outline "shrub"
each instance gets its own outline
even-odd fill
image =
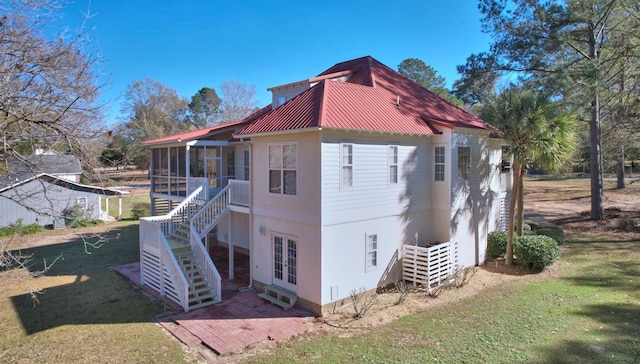
[[[35,224],[23,225],[22,219],[18,219],[16,222],[7,226],[0,228],[0,237],[6,237],[18,235],[28,235],[35,234],[44,230],[44,227],[40,226],[41,225]]]
[[[532,220],[526,220],[523,222],[526,226],[527,224],[533,232],[534,231],[540,227],[540,223],[536,221]]]
[[[138,220],[142,217],[151,216],[151,204],[147,202],[136,202],[132,205],[131,212],[132,217],[134,220]]]
[[[560,257],[560,251],[557,243],[550,237],[542,235],[531,235],[529,236],[524,236],[517,239],[514,245],[514,252],[519,263],[526,267],[537,269],[541,269],[551,265]]]
[[[559,245],[563,245],[565,242],[565,236],[563,231],[560,227],[553,225],[549,226],[545,226],[541,228],[536,231],[536,235],[541,235],[550,237]]]
[[[65,225],[71,228],[75,228],[93,226],[98,225],[102,221],[92,219],[87,211],[79,204],[73,204],[75,205],[66,208],[63,212],[63,216],[65,220]]]
[[[488,234],[487,249],[487,255],[492,258],[496,258],[502,256],[506,253],[507,239],[507,232],[503,231],[495,231]]]

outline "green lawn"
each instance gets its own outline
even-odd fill
[[[98,249],[89,249],[91,254],[86,254],[81,239],[34,249],[22,253],[34,253],[34,268],[41,266],[43,258],[51,259],[61,254],[63,260],[58,261],[45,276],[31,281],[34,287],[44,289],[44,293],[38,297],[40,303],[34,306],[26,281],[15,281],[15,272],[0,272],[0,362],[34,363],[39,362],[63,363],[80,362],[139,362],[172,363],[193,360],[193,356],[186,354],[178,343],[166,335],[152,320],[157,315],[164,312],[164,307],[110,268],[138,260],[138,222],[128,221],[113,224],[108,234],[113,239]]]
[[[327,332],[320,330],[278,344],[259,354],[242,360],[255,363],[313,362],[328,363],[418,363],[433,362],[458,363],[640,363],[640,241],[623,241],[586,234],[568,233],[560,261],[554,267],[553,278],[523,282],[517,280],[487,289],[472,297],[443,306],[435,306],[416,314],[406,316],[388,325],[366,330]],[[36,269],[44,257],[50,259],[62,253],[64,257],[44,277],[31,281],[34,287],[46,290],[39,298],[41,304],[34,306],[28,292],[27,282],[11,280],[12,272],[0,272],[0,362],[140,362],[171,363],[197,360],[198,356],[184,351],[181,345],[161,331],[151,320],[165,311],[164,306],[114,272],[111,267],[138,260],[137,222],[126,221],[114,224],[108,235],[114,239],[99,249],[93,249],[86,255],[82,242],[75,240],[34,249]]]
[[[266,353],[246,360],[255,363],[309,362],[330,363],[425,363],[429,362],[466,363],[640,363],[640,241],[616,241],[586,235],[569,235],[570,242],[563,248],[562,260],[553,268],[558,270],[559,277],[545,281],[524,283],[512,282],[486,290],[475,296],[449,305],[433,307],[418,314],[406,316],[391,324],[354,335],[327,334],[313,334],[300,337]]]

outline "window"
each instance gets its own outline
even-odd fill
[[[297,194],[297,144],[283,144],[281,145],[269,145],[269,192],[278,194],[293,195]]]
[[[229,150],[227,156],[227,177],[230,179],[235,179],[235,153],[233,150]]]
[[[249,180],[250,178],[250,151],[248,150],[244,150],[243,153],[243,160],[244,176],[244,180]]]
[[[389,184],[398,184],[398,146],[389,146]]]
[[[503,145],[502,150],[502,155],[501,172],[510,172],[511,168],[511,156],[509,153],[509,149]]]
[[[458,147],[458,177],[468,181],[470,177],[471,162],[470,149],[469,147]]]
[[[377,268],[377,234],[367,235],[366,242],[366,271],[370,271]]]
[[[435,168],[434,173],[434,177],[435,181],[445,181],[445,147],[441,146],[435,147],[435,152],[434,156],[435,156],[434,164]]]
[[[341,170],[342,176],[341,187],[351,187],[353,184],[353,144],[341,144]]]
[[[78,197],[76,201],[76,205],[80,207],[82,210],[86,211],[88,208],[88,204],[87,197]]]

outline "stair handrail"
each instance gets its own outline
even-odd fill
[[[217,223],[222,214],[228,209],[229,203],[229,198],[230,184],[227,184],[220,192],[203,206],[190,218],[191,224],[195,228],[198,238],[202,240],[202,235],[207,229],[209,227]]]
[[[171,219],[171,224],[169,233],[173,232],[179,225],[186,221],[189,221],[192,217],[192,212],[190,206],[192,202],[199,199],[206,202],[207,195],[206,197],[207,190],[206,185],[204,184],[197,188],[174,208],[167,214]],[[174,218],[177,216],[181,217],[178,219]]]
[[[210,287],[215,294],[214,299],[215,301],[219,301],[222,299],[221,295],[222,279],[220,274],[210,256],[207,252],[202,242],[197,233],[193,224],[190,224],[190,246],[196,258],[200,264],[206,278],[210,285]]]
[[[160,272],[158,272],[158,279],[160,286],[160,295],[163,297],[169,296],[169,298],[182,306],[188,312],[188,282],[178,263],[162,230],[161,225],[156,222],[150,217],[140,218],[141,235],[140,233],[141,257],[144,255],[143,251],[147,245],[155,245],[159,255]],[[171,286],[176,287],[175,294],[172,294],[170,289],[166,289],[165,276],[164,272],[165,268],[171,279]],[[144,260],[141,260],[141,280],[143,284],[147,284],[144,273],[147,268],[145,267]],[[147,239],[160,243],[156,245],[147,241]],[[179,293],[182,292],[182,297]]]

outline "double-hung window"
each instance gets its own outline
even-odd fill
[[[366,252],[366,271],[376,270],[377,266],[377,252],[378,248],[377,243],[377,234],[370,234],[366,236],[366,244],[365,248]]]
[[[269,146],[269,192],[278,194],[293,195],[297,195],[297,171],[298,165],[297,144],[278,144]]]
[[[353,144],[341,144],[341,187],[349,187],[353,186]]]
[[[388,158],[389,158],[388,162],[389,168],[389,184],[398,184],[398,146],[393,145],[389,147],[389,154]]]
[[[435,156],[434,165],[435,168],[434,173],[434,181],[445,181],[445,146],[436,146],[434,156]]]
[[[469,180],[470,176],[471,168],[471,156],[470,147],[458,147],[458,177],[465,180]]]

